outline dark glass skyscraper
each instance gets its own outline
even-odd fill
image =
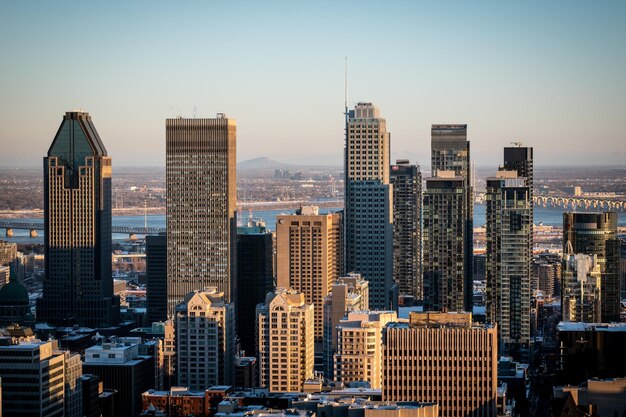
[[[435,181],[431,183],[432,187],[427,186],[437,197],[436,207],[431,204],[430,213],[442,229],[441,233],[445,233],[447,237],[440,235],[436,228],[430,232],[428,245],[444,245],[444,248],[433,247],[430,252],[434,257],[424,255],[424,273],[435,272],[433,277],[437,276],[441,279],[454,280],[455,293],[448,295],[454,297],[462,297],[463,310],[472,312],[473,296],[472,286],[473,250],[473,193],[470,160],[470,143],[467,139],[467,124],[433,124],[431,130],[431,174],[434,179],[443,177],[443,181]],[[446,233],[446,226],[441,219],[437,219],[437,210],[441,210],[441,214],[456,224],[460,220],[463,224],[463,230],[455,234]],[[462,194],[463,207],[458,207],[457,201],[459,196],[450,194],[451,188]],[[454,276],[441,275],[441,271],[456,269]],[[462,288],[456,281],[458,272],[463,278]],[[455,247],[461,254],[444,250],[445,246],[449,248]],[[445,194],[450,198],[449,203],[442,199]],[[424,241],[428,240],[424,231]],[[448,217],[457,215],[463,218]],[[426,221],[426,213],[423,220]]]
[[[393,186],[393,274],[400,295],[411,295],[417,300],[423,300],[422,263],[422,241],[421,237],[422,217],[422,179],[419,165],[410,165],[409,160],[399,160],[390,168],[390,182]]]
[[[530,321],[532,241],[532,204],[527,178],[517,176],[517,171],[500,170],[496,176],[487,178],[486,185],[486,301],[487,322],[497,325],[501,352],[517,357],[527,358],[530,346]]]
[[[44,160],[45,274],[42,297],[38,300],[37,319],[55,324],[77,323],[81,325],[93,327],[113,325],[119,323],[119,299],[113,295],[111,251],[111,160],[87,112],[74,111],[66,113]]]
[[[235,305],[236,309],[241,349],[245,351],[246,356],[257,356],[255,345],[256,306],[264,302],[266,295],[274,290],[274,250],[273,235],[263,225],[249,225],[245,227],[239,227],[237,237],[238,266],[237,271],[237,286],[243,290],[238,292]]]
[[[162,234],[146,236],[146,293],[147,315],[147,322],[150,323],[167,320],[167,238],[165,233]]]
[[[600,265],[601,275],[601,316],[603,322],[620,321],[620,301],[619,278],[620,256],[620,242],[617,236],[618,213],[614,212],[606,212],[602,213],[563,213],[563,254],[577,254],[596,255]],[[568,284],[564,282],[563,287]]]

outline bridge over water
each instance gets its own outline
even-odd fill
[[[606,199],[571,196],[554,196],[534,195],[533,200],[535,205],[544,207],[551,206],[556,206],[565,208],[569,208],[573,210],[580,209],[608,210],[609,211],[626,211],[626,201],[615,199]]]
[[[13,236],[13,230],[17,229],[20,230],[30,230],[31,237],[36,237],[38,231],[44,230],[44,222],[30,222],[6,221],[0,220],[0,229],[5,229],[7,238]],[[127,234],[132,237],[138,235],[151,235],[161,233],[166,231],[166,228],[146,227],[113,226],[112,227],[112,233],[123,234]]]

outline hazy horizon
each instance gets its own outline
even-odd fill
[[[0,105],[0,165],[40,166],[65,112],[79,107],[89,112],[116,166],[161,166],[165,160],[165,119],[173,117],[213,117],[220,111],[237,120],[239,162],[262,155],[285,163],[341,166],[343,160],[344,58],[348,56],[350,107],[359,101],[370,101],[379,107],[391,134],[391,161],[405,157],[426,167],[430,159],[430,125],[434,123],[467,123],[472,159],[479,166],[496,166],[502,162],[502,148],[517,140],[535,148],[535,166],[624,166],[626,155],[623,115],[626,108],[626,2],[559,1],[542,4],[485,2],[390,3],[364,2],[320,3],[190,2],[182,4],[145,1],[83,4],[76,2],[5,2],[1,3],[0,47],[3,52]]]

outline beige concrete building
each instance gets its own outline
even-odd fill
[[[192,389],[206,389],[216,385],[230,385],[234,383],[235,329],[235,309],[233,303],[225,303],[225,294],[213,287],[203,291],[196,291],[187,295],[184,302],[177,306],[175,320],[177,373],[178,377],[178,384]]]
[[[331,285],[339,276],[341,269],[341,213],[332,213],[320,215],[317,206],[303,206],[293,215],[282,215],[277,217],[276,237],[277,241],[277,287],[290,288],[305,295],[305,303],[315,304],[314,319],[314,329],[315,341],[319,348],[315,350],[321,353],[321,346],[323,339],[323,311],[324,300],[331,290]]]
[[[314,357],[314,305],[306,303],[304,294],[291,290],[278,287],[275,292],[268,294],[265,303],[257,305],[257,325],[260,387],[267,388],[271,392],[300,392],[306,379],[313,377]]]
[[[236,228],[236,121],[218,113],[216,118],[181,119],[166,119],[166,166],[167,212],[167,317],[174,316],[176,306],[191,292],[214,286],[224,293],[226,302],[235,301]]]
[[[331,293],[325,298],[324,303],[324,375],[331,379],[333,375],[333,356],[337,349],[337,336],[336,327],[341,320],[345,318],[348,312],[367,310],[369,303],[369,285],[367,281],[363,279],[360,274],[352,273],[338,279],[331,285]]]
[[[367,381],[372,389],[380,389],[382,385],[382,332],[387,323],[397,321],[397,313],[393,311],[355,311],[348,314],[346,319],[342,320],[336,328],[337,336],[337,351],[334,356],[334,379],[338,382],[348,383],[359,381]]]
[[[424,318],[418,316],[426,313],[411,313],[410,323],[391,323],[385,328],[383,354],[383,401],[416,401],[438,403],[441,417],[496,416],[497,378],[497,327],[471,325],[471,313],[441,313]]]

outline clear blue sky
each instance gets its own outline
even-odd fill
[[[9,1],[0,2],[0,165],[40,165],[65,111],[80,108],[90,112],[115,165],[164,165],[164,118],[180,116],[212,117],[220,111],[238,120],[238,160],[267,156],[284,162],[341,164],[343,145],[343,100],[344,56],[349,59],[349,102],[371,101],[378,105],[392,135],[392,158],[406,157],[428,166],[431,123],[468,123],[473,157],[478,165],[496,165],[501,162],[502,147],[517,139],[535,147],[536,164],[626,164],[626,1],[569,1],[529,2],[471,1],[384,2],[352,1],[263,2],[209,1],[117,1],[115,2]]]

